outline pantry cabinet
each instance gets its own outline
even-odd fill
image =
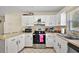
[[[25,36],[25,47],[32,47],[33,45],[33,37],[31,33],[26,33]]]

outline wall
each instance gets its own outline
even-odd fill
[[[0,34],[3,34],[4,32],[4,18],[5,20],[4,16],[0,16],[1,23],[0,24]]]
[[[9,14],[5,14],[5,18],[4,27],[4,33],[8,33],[17,32],[21,31],[21,26],[22,28],[21,23],[21,15],[16,13],[11,13]]]

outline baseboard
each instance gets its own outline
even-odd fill
[[[22,51],[26,48],[34,48],[32,47],[26,46],[28,47],[25,47],[18,52],[19,53]],[[56,52],[54,48],[52,47],[47,47],[44,49],[48,49],[49,48],[54,49],[55,53]]]
[[[17,52],[19,53],[25,49],[23,48],[19,51]]]

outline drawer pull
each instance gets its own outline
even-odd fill
[[[12,41],[16,40],[14,39],[10,40]]]

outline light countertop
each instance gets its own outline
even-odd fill
[[[15,36],[23,34],[23,32],[16,32],[14,33],[10,33],[2,35],[0,35],[0,40],[4,40],[12,37],[16,37]],[[50,34],[55,35],[59,37],[68,42],[71,43],[76,46],[79,47],[79,40],[73,40],[65,38],[59,35],[57,34],[59,33],[47,33],[45,34]],[[27,33],[26,33],[24,34],[29,34]],[[32,33],[31,32],[31,34],[32,34]]]
[[[62,36],[57,34],[57,36],[58,36],[64,40],[70,43],[71,43],[76,46],[79,47],[79,40],[75,40],[74,38],[74,40],[70,39],[68,39]]]
[[[0,36],[0,40],[4,40],[9,38],[14,37],[18,35],[23,34],[23,32],[15,32],[13,33],[8,33],[1,35]]]

